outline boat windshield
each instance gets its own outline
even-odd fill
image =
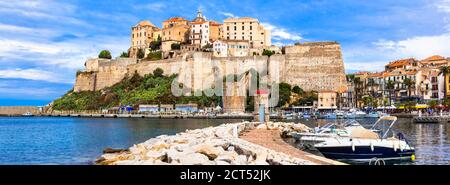
[[[394,133],[392,130],[393,125],[396,123],[397,119],[397,117],[393,116],[385,116],[380,118],[376,121],[376,123],[372,126],[371,130],[379,134],[380,138],[384,139],[388,137],[390,136],[388,135],[393,135]]]

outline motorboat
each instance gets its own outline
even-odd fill
[[[359,128],[362,127],[361,124],[354,120],[350,121],[348,121],[343,124],[329,123],[324,125],[320,127],[314,127],[314,132],[292,133],[293,137],[297,139],[301,142],[305,144],[314,144],[326,141],[328,138],[333,137],[349,137],[351,133],[355,128]]]
[[[415,149],[408,143],[403,134],[397,133],[391,129],[398,119],[393,116],[384,116],[377,120],[370,130],[363,127],[353,128],[348,137],[343,137],[337,136],[325,138],[323,142],[320,142],[314,145],[314,148],[318,150],[324,157],[337,160],[346,161],[360,161],[367,162],[375,160],[413,160],[414,158]]]
[[[381,115],[377,112],[368,112],[370,113],[365,116],[368,118],[379,118],[380,116]]]
[[[367,114],[365,112],[361,111],[357,111],[353,114],[355,114],[355,118],[365,118]]]
[[[355,112],[346,112],[344,116],[345,119],[355,119],[356,117],[356,116]]]
[[[328,113],[327,113],[324,115],[323,116],[324,119],[337,119],[337,114],[335,113],[330,113],[332,112]]]
[[[338,119],[344,119],[345,115],[346,114],[342,111],[335,111],[336,117]]]

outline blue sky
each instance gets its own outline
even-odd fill
[[[161,22],[169,17],[180,16],[190,19],[195,18],[196,10],[200,7],[208,19],[220,22],[227,17],[239,17],[248,16],[257,18],[272,31],[273,43],[279,45],[313,41],[338,41],[342,45],[345,67],[348,72],[360,70],[381,71],[385,63],[398,59],[412,57],[422,59],[435,54],[450,57],[450,0],[382,0],[378,1],[366,0],[322,0],[300,1],[263,0],[255,1],[240,0],[222,1],[215,0],[203,1],[183,0],[165,1],[111,0],[107,1],[75,0],[62,1],[42,0],[0,0],[0,105],[40,105],[48,103],[71,89],[75,79],[76,70],[83,69],[84,60],[96,56],[101,49],[110,49],[115,57],[129,48],[130,27],[141,20],[148,20],[161,27]]]

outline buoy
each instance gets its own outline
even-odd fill
[[[411,156],[411,160],[414,161],[415,161],[415,155],[413,153]]]
[[[372,153],[374,150],[374,146],[372,142],[370,142],[370,146]]]
[[[352,142],[352,150],[354,153],[355,149],[355,145],[353,140]]]

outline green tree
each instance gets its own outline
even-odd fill
[[[171,49],[174,50],[180,50],[181,46],[179,43],[172,43],[171,45]]]
[[[136,55],[138,59],[141,59],[145,57],[145,53],[143,49],[141,48],[140,47],[137,51],[137,54]]]
[[[290,102],[291,98],[291,85],[283,82],[279,84],[279,99],[278,106],[281,107],[285,106],[286,104]]]
[[[388,91],[389,95],[388,97],[389,101],[389,105],[392,105],[391,97],[392,95],[391,96],[393,89],[394,91],[395,85],[395,83],[393,81],[389,80],[388,80],[386,84],[386,88]]]
[[[120,56],[122,58],[128,58],[129,56],[127,52],[122,52]]]
[[[298,86],[297,85],[293,87],[292,92],[293,92],[297,94],[299,94],[299,95],[304,93],[303,89],[302,89]]]
[[[438,103],[436,100],[432,100],[427,103],[427,104],[429,107],[435,109],[433,108],[437,108],[435,107],[439,104]]]
[[[161,48],[162,40],[160,36],[159,35],[156,41],[152,41],[150,44],[150,49],[153,51],[160,50]]]
[[[407,78],[403,80],[403,84],[407,87],[408,91],[408,96],[411,96],[411,90],[413,86],[414,88],[415,83],[412,79],[408,78]]]
[[[159,68],[157,68],[153,71],[153,75],[156,77],[163,77],[164,76],[163,73],[164,73],[163,69]]]
[[[441,75],[441,73],[444,77],[444,96],[446,99],[448,90],[447,88],[448,88],[447,76],[450,72],[450,66],[442,66],[441,68],[440,66],[440,71],[439,75]]]
[[[147,57],[148,60],[161,60],[162,58],[162,51],[153,51],[155,52],[150,52]]]
[[[112,57],[110,51],[106,50],[102,50],[99,54],[98,58],[105,59],[111,59]]]
[[[262,55],[265,55],[269,57],[273,55],[274,53],[275,55],[275,52],[270,50],[265,50],[264,48]]]

